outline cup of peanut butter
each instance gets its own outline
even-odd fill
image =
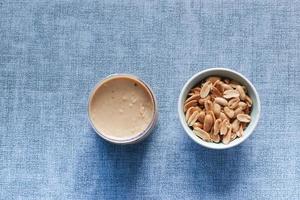
[[[91,125],[97,134],[107,141],[117,144],[131,144],[139,142],[146,138],[152,132],[157,120],[157,102],[154,93],[148,85],[137,77],[129,74],[114,74],[105,78],[97,84],[90,94],[88,105],[88,116]]]

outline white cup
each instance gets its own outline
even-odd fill
[[[261,108],[259,96],[255,88],[249,80],[241,74],[233,70],[224,68],[211,68],[200,72],[191,77],[185,84],[182,89],[179,97],[178,106],[178,110],[179,118],[184,129],[188,136],[195,142],[207,148],[220,150],[223,149],[227,149],[238,145],[245,141],[253,132],[259,120]],[[215,76],[226,77],[239,82],[247,88],[248,94],[251,98],[253,102],[252,106],[251,117],[251,121],[248,125],[244,131],[244,135],[241,137],[234,140],[228,144],[207,142],[196,136],[187,124],[185,119],[185,115],[183,111],[184,101],[185,101],[190,90],[196,85],[209,76]]]

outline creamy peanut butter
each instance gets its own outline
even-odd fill
[[[95,128],[102,134],[109,138],[119,140],[132,138],[143,132],[153,120],[155,107],[153,98],[148,88],[141,82],[133,77],[121,76],[112,77],[104,81],[94,92],[91,97],[89,108],[89,112],[91,120]]]

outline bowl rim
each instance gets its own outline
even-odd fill
[[[255,87],[254,86],[245,76],[238,72],[234,70],[226,68],[220,67],[215,67],[207,69],[198,72],[188,79],[185,83],[181,90],[178,101],[178,113],[180,122],[186,133],[193,141],[202,146],[210,149],[219,150],[227,149],[232,148],[241,144],[252,134],[257,126],[258,122],[260,118],[261,108],[261,104],[259,95]],[[223,145],[219,145],[215,143],[207,142],[197,137],[187,125],[184,117],[183,106],[184,98],[187,98],[183,96],[191,82],[193,81],[203,74],[210,72],[214,72],[219,73],[223,71],[224,72],[225,71],[233,74],[240,77],[244,81],[249,85],[257,101],[256,103],[257,109],[257,114],[254,121],[253,122],[253,127],[248,134],[241,137],[239,141],[235,143],[230,143],[226,145],[219,143]]]
[[[130,144],[134,144],[140,142],[150,135],[150,134],[153,130],[157,122],[158,118],[158,109],[157,100],[153,90],[152,89],[149,85],[140,78],[137,76],[131,74],[123,73],[114,73],[116,74],[111,74],[103,78],[99,81],[96,84],[90,92],[89,95],[87,105],[88,103],[87,108],[88,120],[93,129],[100,137],[109,142],[115,144],[123,145]],[[119,139],[111,138],[102,133],[95,127],[91,117],[90,109],[93,96],[99,87],[106,81],[116,78],[121,78],[119,77],[124,77],[128,78],[133,79],[139,82],[147,89],[153,101],[154,109],[154,111],[152,119],[148,126],[147,125],[146,129],[132,137],[124,139]]]

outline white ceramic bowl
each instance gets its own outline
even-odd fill
[[[197,143],[205,147],[212,149],[218,149],[218,150],[230,148],[236,146],[240,144],[248,138],[253,132],[259,120],[261,108],[259,96],[255,88],[249,80],[241,74],[233,70],[224,68],[211,68],[200,72],[191,77],[186,83],[182,89],[180,95],[178,104],[178,108],[179,118],[183,127],[190,138]],[[251,98],[253,102],[251,114],[252,121],[249,124],[244,131],[244,135],[240,138],[235,139],[228,144],[207,142],[201,139],[194,134],[187,124],[185,120],[185,116],[183,110],[184,101],[185,101],[190,90],[192,88],[206,78],[213,75],[217,76],[226,77],[239,82],[247,88],[248,94]]]

